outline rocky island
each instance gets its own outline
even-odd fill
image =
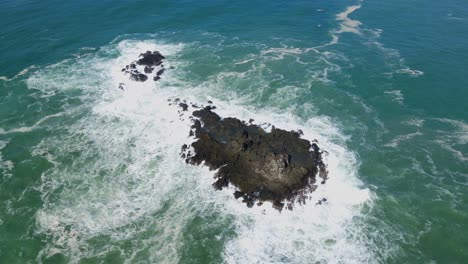
[[[324,184],[327,179],[328,172],[322,158],[323,153],[316,143],[300,138],[301,131],[287,131],[273,127],[269,132],[251,122],[247,123],[232,117],[222,118],[213,111],[213,105],[193,111],[193,125],[190,134],[194,136],[196,140],[190,146],[186,145],[182,146],[182,156],[188,164],[199,165],[203,163],[213,170],[217,170],[213,187],[219,190],[231,184],[239,189],[234,193],[236,200],[240,198],[249,207],[262,205],[265,201],[272,202],[274,208],[281,211],[286,203],[286,208],[292,209],[295,203],[305,204],[307,198],[307,194],[315,190],[317,180]],[[192,147],[194,154],[187,150]]]

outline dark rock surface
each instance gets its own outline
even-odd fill
[[[141,53],[140,56],[141,58],[137,61],[138,65],[143,65],[151,67],[154,66],[159,66],[165,58],[161,53],[157,51],[151,52],[152,51],[148,51],[145,53]]]
[[[189,135],[195,135],[196,141],[190,144],[195,153],[186,153],[190,146],[184,145],[182,149],[182,157],[186,159],[186,162],[195,165],[203,163],[213,170],[219,169],[215,176],[214,187],[219,190],[231,184],[239,188],[234,194],[236,199],[240,198],[251,208],[255,203],[259,206],[266,201],[272,202],[275,209],[282,210],[286,202],[288,209],[292,209],[295,202],[304,203],[307,198],[306,194],[316,189],[317,176],[325,183],[328,172],[322,158],[322,153],[317,144],[300,138],[301,133],[274,128],[269,133],[257,125],[252,124],[253,120],[248,123],[243,122],[238,119],[230,117],[223,119],[212,111],[215,107],[209,106],[193,112],[193,125]]]

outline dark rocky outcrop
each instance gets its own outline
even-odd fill
[[[234,193],[235,199],[242,198],[249,208],[256,204],[260,206],[263,202],[268,201],[272,202],[275,209],[282,210],[286,202],[288,209],[292,209],[295,202],[305,203],[308,193],[314,191],[316,187],[317,175],[321,178],[322,184],[326,181],[328,172],[322,158],[322,152],[316,143],[312,143],[307,140],[300,138],[301,133],[274,128],[269,132],[252,123],[252,119],[248,124],[232,117],[222,118],[213,112],[214,106],[209,106],[193,112],[193,126],[190,134],[195,136],[196,141],[191,144],[194,153],[187,153],[189,146],[185,145],[182,148],[182,155],[188,163],[195,165],[203,163],[213,170],[218,169],[213,185],[217,190],[232,184],[239,189]]]
[[[153,77],[154,82],[161,79],[160,76],[164,73],[165,69],[162,63],[165,58],[160,52],[156,51],[150,52],[152,51],[148,51],[140,54],[140,59],[131,63],[121,70],[123,72],[130,75],[129,79],[134,81],[143,82],[149,79],[148,75],[153,73],[155,67],[160,65],[160,68]],[[144,68],[142,69],[138,69],[137,65]]]

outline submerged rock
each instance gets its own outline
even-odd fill
[[[307,198],[306,194],[315,190],[316,176],[321,177],[324,182],[327,178],[328,172],[322,158],[322,152],[316,144],[300,138],[300,133],[274,128],[269,132],[254,124],[242,122],[238,119],[230,117],[223,119],[211,110],[215,107],[209,106],[193,112],[195,118],[191,133],[196,139],[191,146],[195,153],[191,155],[183,155],[187,163],[199,166],[202,162],[212,170],[219,169],[215,176],[214,187],[219,190],[232,184],[239,189],[234,194],[235,199],[242,198],[248,207],[252,207],[256,202],[259,206],[265,201],[271,201],[275,209],[282,210],[286,201],[288,209],[292,209],[295,202],[304,203]],[[183,146],[182,151],[186,150],[188,146]]]
[[[179,105],[182,109],[182,111],[187,111],[188,109],[188,105],[185,103],[180,103]]]
[[[153,68],[149,66],[145,66],[144,68],[144,72],[147,74],[148,74],[152,73],[153,69]]]
[[[135,73],[131,72],[133,73],[130,73],[130,79],[134,81],[144,82],[145,81],[148,79],[147,75],[137,72]]]

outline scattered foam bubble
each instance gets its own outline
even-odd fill
[[[261,55],[263,56],[271,54],[274,54],[276,60],[282,60],[287,55],[288,55],[292,54],[297,55],[303,54],[309,51],[298,48],[294,48],[284,47],[282,48],[271,48],[264,50],[261,51]]]
[[[102,255],[115,248],[118,241],[130,239],[149,252],[148,261],[162,263],[178,262],[185,224],[194,216],[207,210],[213,210],[221,217],[232,214],[237,235],[225,243],[224,259],[229,263],[280,262],[303,263],[312,261],[334,263],[357,263],[377,261],[359,222],[361,207],[372,202],[372,193],[361,185],[357,175],[357,159],[345,146],[346,138],[328,116],[316,116],[303,120],[284,109],[259,109],[248,105],[246,98],[235,94],[226,99],[219,98],[220,92],[226,93],[226,87],[201,87],[207,83],[194,86],[179,78],[184,74],[183,61],[179,56],[187,46],[147,41],[124,40],[104,48],[94,54],[88,54],[73,61],[65,61],[39,71],[27,81],[30,88],[39,90],[47,96],[78,89],[84,105],[80,106],[80,111],[65,111],[62,117],[68,119],[79,118],[61,130],[67,131],[45,139],[34,148],[33,154],[47,158],[54,166],[42,175],[42,182],[38,189],[42,194],[43,207],[36,215],[37,231],[48,236],[51,240],[38,257],[38,261],[58,253],[70,256],[72,262],[78,262],[83,258]],[[311,194],[308,205],[279,213],[268,204],[250,209],[232,197],[233,188],[216,191],[211,187],[213,173],[205,167],[196,167],[185,164],[179,155],[181,145],[190,141],[188,133],[191,122],[167,101],[176,97],[203,104],[208,100],[214,101],[221,116],[235,116],[244,120],[254,118],[256,123],[270,123],[284,129],[301,129],[308,140],[318,139],[320,146],[329,153],[326,157],[330,179]],[[139,53],[147,50],[160,50],[166,57],[165,64],[176,65],[175,70],[168,70],[160,81],[139,83],[130,81],[121,71],[122,67],[138,57]],[[95,238],[107,239],[103,246],[90,245]],[[149,232],[154,230],[149,239],[139,240],[138,236]],[[138,257],[139,248],[130,255],[128,261]],[[314,204],[322,197],[328,201],[319,206]],[[119,83],[125,83],[123,91],[117,88]],[[296,54],[299,50],[293,49],[286,52]],[[231,78],[242,78],[234,73]]]
[[[10,129],[8,130],[0,129],[0,135],[4,134],[17,133],[25,133],[30,132],[41,127],[41,124],[52,118],[57,117],[63,116],[65,114],[63,113],[56,113],[58,114],[54,114],[46,116],[37,121],[36,123],[31,126],[28,126]]]
[[[403,74],[407,74],[413,77],[417,77],[423,75],[424,75],[424,73],[423,71],[410,69],[409,67],[406,67],[396,70],[396,73]]]
[[[394,138],[391,142],[384,145],[384,146],[388,147],[397,148],[402,141],[406,141],[411,139],[415,137],[416,136],[421,136],[422,134],[422,133],[418,131],[418,132],[408,134],[404,135],[400,135]]]
[[[449,20],[454,20],[461,21],[468,20],[468,18],[466,17],[457,17],[452,14],[454,13],[451,13],[447,14],[446,18]]]
[[[22,70],[14,76],[11,78],[6,77],[8,76],[0,76],[0,80],[7,81],[11,81],[16,79],[27,74],[31,70],[37,68],[37,66],[33,65],[32,65]]]
[[[12,171],[14,167],[14,163],[12,161],[8,160],[4,160],[3,156],[1,152],[7,145],[10,142],[0,140],[0,171],[2,175],[4,178],[8,178],[12,176],[11,170]]]
[[[393,101],[398,103],[399,104],[403,104],[404,100],[404,97],[400,90],[393,90],[389,91],[385,91],[384,94],[391,96],[392,100]]]
[[[438,131],[438,135],[435,141],[437,143],[444,149],[448,151],[461,162],[465,162],[468,161],[468,157],[464,155],[466,154],[460,149],[468,143],[468,124],[463,121],[446,118],[437,118],[433,120],[435,120],[449,125],[452,127],[448,127],[448,131]]]
[[[445,118],[439,118],[435,120],[437,120],[441,122],[447,123],[455,127],[458,130],[454,132],[456,133],[452,133],[453,138],[455,138],[458,144],[464,145],[463,144],[468,144],[468,124],[463,121]]]
[[[405,74],[411,77],[418,77],[424,75],[424,72],[420,70],[411,69],[406,63],[405,59],[401,57],[401,54],[395,49],[386,47],[376,39],[380,38],[380,34],[377,35],[372,37],[368,40],[367,44],[375,47],[382,52],[386,60],[386,63],[391,67],[391,71],[384,73],[386,76],[392,77],[396,74]]]
[[[405,124],[412,125],[410,126],[422,127],[424,124],[425,120],[424,119],[420,119],[414,118],[403,122]]]

